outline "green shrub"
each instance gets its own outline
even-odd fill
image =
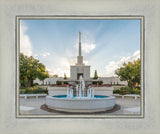
[[[34,83],[33,86],[38,86],[39,84],[38,83]]]
[[[64,82],[64,84],[68,84],[68,82]]]
[[[62,85],[62,82],[58,81],[56,81],[57,86],[58,85]]]
[[[131,90],[131,87],[127,86],[119,88],[122,90],[128,91],[126,90]]]
[[[45,93],[48,94],[48,90],[40,89],[41,88],[37,89],[34,89],[30,87],[29,89],[27,88],[22,90],[21,88],[20,90],[20,94],[41,94]]]
[[[38,89],[37,90],[33,90],[30,92],[34,94],[39,93],[46,93],[46,90]]]
[[[140,94],[140,89],[136,88],[134,90],[135,94]]]
[[[20,90],[26,89],[26,87],[22,86],[21,85]]]
[[[119,94],[120,93],[120,89],[116,89],[114,90],[113,91],[114,94]]]
[[[25,94],[25,90],[20,90],[20,94]]]
[[[48,96],[48,89],[46,89],[45,92]]]
[[[24,94],[27,94],[30,90],[29,89],[25,89]]]
[[[98,81],[98,84],[101,85],[103,84],[103,81]]]
[[[124,87],[119,88],[121,89],[116,89],[112,92],[114,93],[121,94],[119,95],[131,94],[135,94],[135,90],[132,90],[130,87],[126,86]],[[137,92],[138,94],[138,91]]]
[[[93,81],[92,84],[96,84],[98,83]]]

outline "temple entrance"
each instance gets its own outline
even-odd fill
[[[83,78],[83,73],[78,73],[77,75],[77,79],[78,81],[81,75]]]

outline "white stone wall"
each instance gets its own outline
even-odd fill
[[[56,84],[56,82],[60,80],[65,80],[61,77],[51,77],[44,79],[44,81],[40,81],[38,78],[32,82],[37,83],[40,85],[44,84],[45,85],[52,84]]]
[[[90,79],[90,66],[85,66],[84,69],[84,80],[86,80]]]
[[[71,66],[70,69],[70,73],[71,79],[75,79],[76,81],[77,77],[77,67],[75,66]]]
[[[103,81],[103,84],[112,84],[110,83],[115,84],[117,84],[117,81],[119,85],[120,84],[127,85],[128,84],[127,81],[122,81],[117,77],[101,77],[98,79]]]
[[[90,66],[71,66],[70,69],[70,75],[72,80],[77,80],[77,75],[78,73],[82,73],[83,75],[84,80],[89,80],[90,78]]]
[[[94,94],[97,95],[101,95],[112,96],[113,94],[113,92],[114,88],[112,87],[92,87],[93,90],[94,88]]]
[[[84,74],[84,67],[77,67],[77,73],[81,73]]]
[[[113,95],[113,91],[95,91],[94,93],[95,95],[99,95],[112,96]]]
[[[120,81],[120,80],[117,76],[116,78],[114,77],[101,77],[98,79],[103,81],[103,84],[111,84],[111,81],[113,85],[115,83],[116,85],[118,81],[118,85],[119,84],[127,85],[127,81]],[[47,78],[44,80],[44,85],[48,85],[49,83],[52,84],[56,84],[56,81],[65,80],[61,77],[49,77],[51,78]],[[86,76],[89,76],[90,72],[88,71],[89,69],[89,67],[85,67],[84,71],[84,76],[85,78],[83,79],[87,80],[91,79],[90,78]],[[34,80],[34,83],[39,83],[37,84],[42,85],[43,83],[43,81],[41,81],[38,79]],[[77,76],[76,71],[73,71],[74,78],[77,79]],[[73,66],[73,70],[75,70],[75,69]],[[87,72],[89,74],[85,75]]]
[[[48,91],[49,96],[64,95],[66,95],[66,91]]]
[[[44,84],[43,83],[43,81],[40,81],[37,77],[37,79],[32,82],[34,83],[38,83],[40,85]]]

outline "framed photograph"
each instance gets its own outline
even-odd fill
[[[43,117],[47,118],[56,117],[62,117],[66,118],[70,117],[83,118],[87,117],[94,118],[103,118],[126,117],[139,118],[144,117],[144,67],[144,16],[61,16],[16,16],[16,26],[17,64],[17,93],[17,117],[29,117],[33,118]]]
[[[141,134],[146,133],[159,134],[160,128],[160,109],[158,105],[160,101],[159,93],[160,81],[159,73],[160,41],[159,20],[160,2],[156,0],[151,1],[145,0],[141,1],[137,0],[131,1],[127,0],[111,1],[107,0],[103,1],[94,0],[76,1],[72,0],[62,1],[57,0],[35,1],[20,1],[0,0],[0,7],[0,73],[0,133],[5,134],[37,134],[55,134],[72,134],[76,133],[93,134],[101,133],[122,134]]]

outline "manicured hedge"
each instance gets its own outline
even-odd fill
[[[121,89],[117,89],[113,90],[113,93],[116,94],[124,95],[127,94],[140,94],[140,89],[141,88],[137,87],[136,88],[132,90],[130,87],[126,86],[124,87],[119,88]]]
[[[20,89],[20,94],[48,94],[48,90],[40,89],[34,89],[32,90],[28,88],[24,89]]]

